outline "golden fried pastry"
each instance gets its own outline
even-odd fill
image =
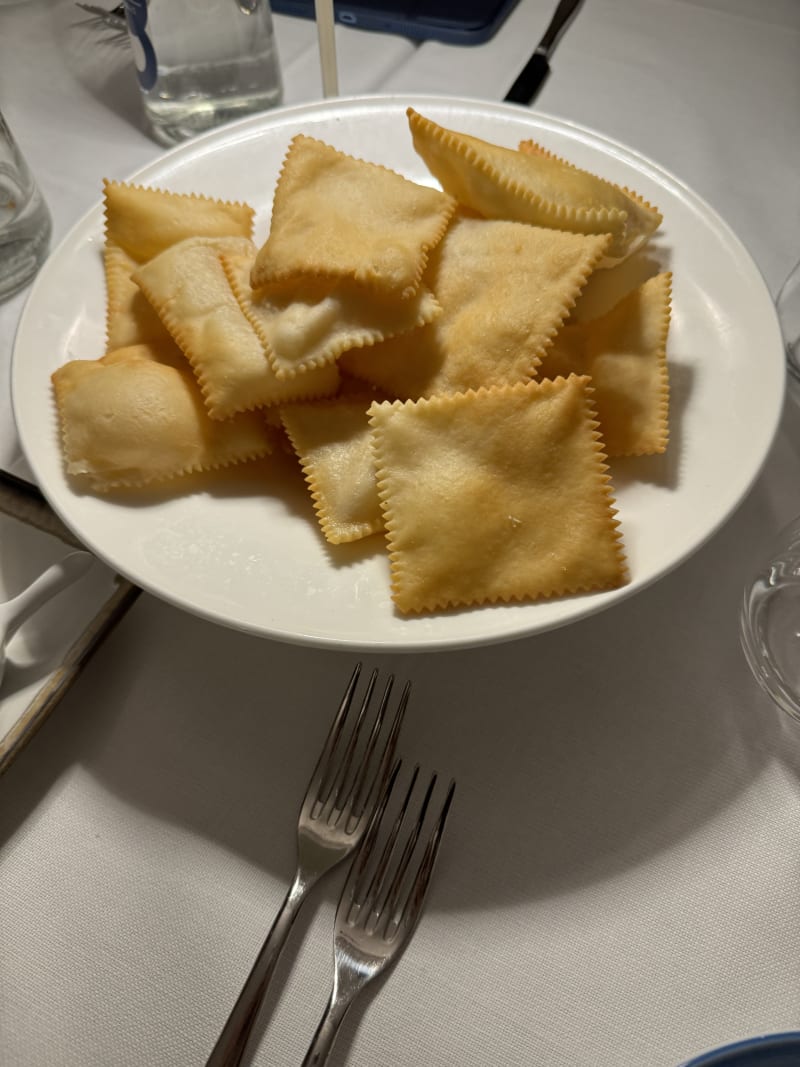
[[[219,200],[194,194],[179,194],[128,183],[104,180],[105,231],[107,241],[121,248],[138,263],[144,263],[170,246],[190,237],[252,237],[254,210],[246,204]]]
[[[439,246],[433,251],[425,277],[443,311],[428,327],[346,355],[340,361],[343,369],[401,399],[412,399],[512,383],[532,377],[541,358],[568,313],[587,278],[610,241],[607,235],[582,235],[506,221],[477,219],[456,216]]]
[[[669,443],[666,338],[670,319],[670,274],[655,276],[648,251],[632,256],[660,225],[660,214],[638,195],[573,166],[530,140],[513,150],[441,127],[408,108],[414,146],[444,190],[431,189],[302,134],[292,139],[277,182],[269,236],[259,251],[252,242],[253,210],[245,204],[109,181],[103,183],[106,218],[107,354],[97,361],[74,360],[52,374],[66,470],[79,488],[97,492],[148,485],[282,451],[299,459],[322,535],[333,546],[385,532],[393,604],[402,616],[612,589],[629,580],[606,457],[662,453]]]
[[[455,209],[455,201],[441,192],[412,182],[383,167],[347,155],[313,138],[298,134],[292,141],[280,174],[274,198],[269,238],[259,252],[250,278],[254,290],[275,282],[304,275],[351,279],[391,296],[409,297],[417,290],[429,252],[440,240]]]
[[[374,403],[370,408],[379,493],[387,531],[393,601],[402,613],[436,611],[452,606],[540,598],[618,586],[626,580],[626,567],[587,378],[574,376],[554,381],[530,382],[420,401]]]
[[[209,470],[263,456],[272,451],[268,429],[258,415],[246,414],[218,423],[208,417],[192,374],[159,361],[158,352],[151,345],[144,348],[111,353],[99,360],[74,360],[62,366],[52,375],[68,474],[84,479],[92,490],[102,492],[119,487],[137,487],[172,479],[190,472]]]
[[[442,311],[433,294],[421,285],[409,299],[385,298],[347,279],[304,278],[276,284],[255,292],[250,288],[251,258],[222,255],[222,262],[230,284],[242,310],[261,341],[276,377],[285,380],[332,362],[344,351],[373,345],[395,335],[408,332],[433,320]]]
[[[335,393],[339,379],[336,365],[323,366],[286,381],[279,380],[270,366],[262,343],[240,307],[220,260],[220,254],[253,255],[253,247],[247,239],[190,239],[172,246],[139,268],[133,276],[191,365],[212,418],[225,419],[236,413],[283,402]]]
[[[118,348],[153,341],[170,340],[169,334],[157,314],[131,276],[138,263],[120,247],[112,243],[107,243],[104,250],[104,262],[107,295],[106,314],[106,350],[111,351]]]
[[[539,369],[539,378],[552,378],[574,372],[591,376],[595,402],[606,451],[609,456],[663,454],[668,444],[668,401],[669,397],[666,343],[670,320],[671,273],[665,272],[654,277],[629,294],[604,316],[589,322],[567,325],[558,335],[552,348],[547,352]]]
[[[293,447],[301,463],[322,532],[328,541],[335,544],[356,541],[384,528],[378,497],[367,412],[371,400],[362,395],[337,398],[313,403],[289,405],[281,409],[281,418]]]
[[[609,233],[613,237],[602,265],[610,265],[625,258],[651,236],[661,223],[660,213],[635,194],[567,163],[528,141],[519,152],[441,127],[409,108],[407,112],[415,149],[445,190],[463,204],[489,218],[503,218],[585,234]]]
[[[133,360],[143,360],[160,363],[167,365],[185,372],[190,372],[191,368],[179,348],[167,333],[163,340],[139,343],[120,347],[109,352],[102,357],[104,365],[108,366],[122,362],[129,362]]]

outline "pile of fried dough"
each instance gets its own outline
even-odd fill
[[[110,181],[104,183],[107,350],[101,359],[68,361],[52,375],[67,473],[77,486],[92,493],[125,492],[269,455],[290,447],[302,467],[321,533],[333,545],[381,533],[389,553],[392,600],[400,613],[432,612],[472,605],[560,596],[620,586],[629,578],[607,463],[608,457],[662,454],[668,442],[667,335],[670,317],[670,273],[656,274],[592,320],[571,314],[592,273],[613,269],[649,240],[662,221],[659,212],[637,195],[559,159],[531,141],[510,149],[446,129],[408,109],[414,147],[441,188],[425,186],[301,134],[291,140],[277,183],[268,238],[260,249],[252,241],[254,213],[248,205]]]

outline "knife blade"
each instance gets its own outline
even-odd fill
[[[543,36],[535,50],[504,98],[505,102],[529,104],[534,100],[551,70],[549,62],[556,45],[581,6],[584,0],[560,0]]]

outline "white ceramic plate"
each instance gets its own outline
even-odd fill
[[[439,123],[509,147],[530,136],[580,166],[636,190],[663,210],[663,228],[649,253],[659,269],[673,270],[673,316],[668,348],[672,386],[672,439],[667,455],[613,463],[612,471],[632,581],[619,590],[538,603],[482,607],[420,618],[399,617],[390,601],[388,564],[379,538],[338,549],[324,545],[301,487],[284,475],[272,476],[262,467],[176,495],[153,494],[134,505],[77,493],[64,477],[49,382],[51,371],[69,359],[101,356],[104,336],[103,223],[100,203],[73,228],[45,265],[29,297],[16,338],[12,374],[13,405],[25,455],[51,505],[79,538],[110,566],[156,596],[217,622],[276,639],[335,647],[406,651],[477,645],[543,632],[609,607],[644,588],[691,554],[724,522],[749,489],[764,460],[777,427],[785,385],[782,343],[772,303],[760,274],[742,244],[712,209],[677,179],[633,151],[585,129],[507,105],[438,97],[376,97],[334,101],[265,113],[173,150],[132,177],[138,182],[248,201],[257,210],[257,241],[266,236],[275,181],[290,137],[303,130],[342,150],[385,165],[419,181],[434,184],[413,149],[404,112],[409,104]]]

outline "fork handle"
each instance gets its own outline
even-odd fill
[[[336,995],[335,989],[331,994],[324,1014],[318,1026],[311,1044],[303,1061],[302,1067],[318,1067],[327,1063],[332,1048],[342,1022],[353,1000]]]
[[[302,880],[298,875],[292,883],[247,979],[207,1062],[206,1067],[237,1067],[241,1062],[251,1033],[278,960],[301,905],[313,883]]]

